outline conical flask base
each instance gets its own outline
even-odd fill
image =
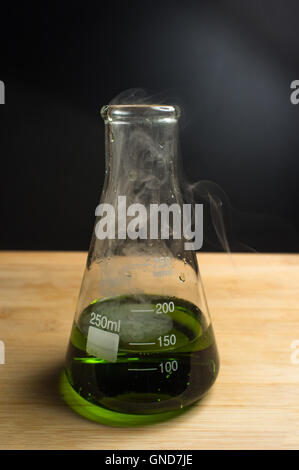
[[[82,313],[73,327],[66,362],[66,372],[62,381],[61,392],[66,402],[81,415],[102,423],[116,425],[136,425],[156,422],[174,416],[186,407],[204,396],[214,382],[218,374],[219,362],[212,327],[205,325],[203,316],[198,308],[190,302],[174,297],[165,297],[150,295],[136,296],[132,295],[102,299],[92,302]]]
[[[192,405],[172,411],[150,415],[140,415],[125,413],[121,413],[113,411],[107,409],[93,404],[81,397],[72,387],[68,380],[65,372],[62,372],[60,379],[60,394],[68,406],[78,414],[87,419],[105,425],[119,427],[129,427],[150,425],[174,418],[190,409]]]

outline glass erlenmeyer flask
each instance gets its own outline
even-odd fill
[[[62,393],[68,404],[82,415],[99,422],[115,425],[129,425],[149,423],[174,415],[203,396],[213,384],[218,373],[219,363],[212,327],[199,274],[196,254],[184,238],[184,225],[188,219],[183,214],[184,206],[178,178],[178,128],[179,108],[172,106],[146,105],[111,105],[103,108],[101,113],[106,127],[106,176],[100,204],[95,212],[97,216],[67,353],[65,372],[62,381]]]

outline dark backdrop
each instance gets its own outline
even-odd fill
[[[296,0],[284,0],[162,1],[45,1],[37,3],[29,1],[0,2],[0,78],[6,85],[6,105],[0,105],[1,203],[2,222],[0,249],[33,249],[78,250],[87,249],[93,226],[95,208],[99,200],[104,176],[104,145],[103,126],[99,113],[100,107],[126,88],[143,87],[153,93],[163,92],[165,96],[183,107],[181,138],[183,164],[189,181],[211,180],[222,188],[229,200],[235,237],[245,245],[260,251],[298,251],[299,215],[298,211],[299,193],[298,177],[299,163],[299,107],[290,103],[290,83],[299,77],[299,36],[298,27],[299,5]]]

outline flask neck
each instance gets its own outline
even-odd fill
[[[150,202],[160,202],[169,203],[178,202],[179,193],[177,177],[178,133],[178,119],[174,107],[134,106],[115,106],[105,110],[105,141],[106,163],[106,175],[103,195],[106,202],[110,202],[120,195],[125,195],[130,202],[140,202],[146,204]]]

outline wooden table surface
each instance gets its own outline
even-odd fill
[[[0,257],[0,339],[5,344],[6,362],[0,365],[0,449],[278,449],[299,448],[299,365],[290,360],[296,355],[290,344],[299,338],[299,255],[227,254],[199,254],[199,262],[221,359],[220,374],[209,394],[189,411],[172,420],[142,428],[112,428],[86,420],[73,412],[60,398],[57,384],[63,364],[87,253],[39,252],[1,252]]]

